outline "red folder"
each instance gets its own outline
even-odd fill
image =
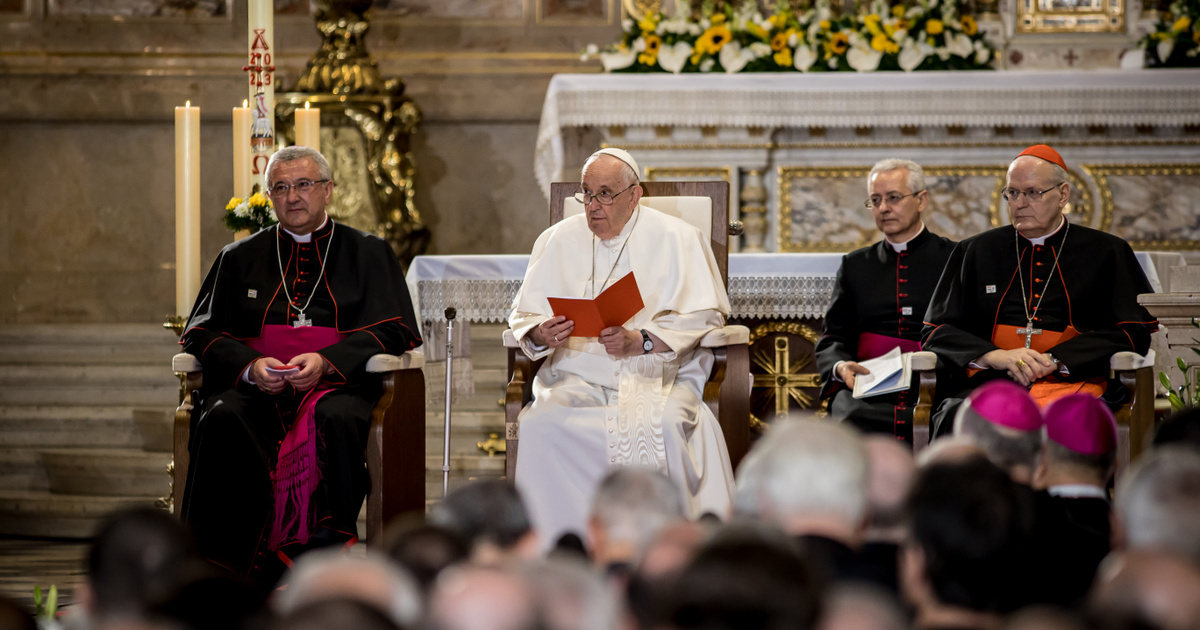
[[[574,322],[574,327],[570,336],[598,337],[604,328],[622,325],[642,309],[644,305],[634,274],[631,272],[600,293],[595,299],[550,297],[548,299],[555,315],[561,315]]]

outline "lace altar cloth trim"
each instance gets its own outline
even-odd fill
[[[422,256],[414,259],[407,278],[423,328],[428,331],[445,326],[445,307],[454,306],[459,320],[482,323],[502,323],[507,321],[514,298],[521,285],[528,256]],[[732,254],[729,258],[729,294],[734,317],[775,318],[798,318],[823,317],[828,305],[842,254]]]
[[[548,199],[550,183],[559,180],[564,158],[562,128],[585,126],[698,126],[757,127],[955,125],[969,126],[1084,125],[1179,125],[1200,123],[1200,70],[1002,71],[785,75],[765,74],[713,75],[555,75],[546,94],[535,150],[535,175]]]

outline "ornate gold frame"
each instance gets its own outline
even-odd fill
[[[728,183],[732,182],[733,166],[709,167],[658,167],[648,166],[643,168],[645,181],[671,181],[679,177],[716,177]]]
[[[1081,164],[1080,168],[1095,181],[1100,195],[1101,217],[1099,229],[1107,232],[1111,228],[1115,212],[1115,204],[1108,180],[1108,175],[1177,175],[1200,176],[1200,164]],[[1200,241],[1179,239],[1162,241],[1152,240],[1128,240],[1133,249],[1141,251],[1200,251]]]
[[[1125,0],[1017,0],[1017,33],[1107,32],[1123,33],[1125,29]]]
[[[786,209],[790,207],[792,177],[837,178],[865,178],[870,172],[870,166],[829,168],[825,167],[793,167],[779,166],[777,172],[777,185],[778,230],[777,243],[779,252],[829,252],[850,251],[869,245],[875,239],[848,244],[818,243],[798,247],[790,242],[791,220],[785,220]],[[946,176],[993,176],[997,179],[989,200],[989,222],[994,226],[998,225],[1000,194],[1004,186],[1005,166],[930,166],[923,169],[927,177]]]

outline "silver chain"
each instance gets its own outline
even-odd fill
[[[298,312],[302,321],[305,316],[304,314],[316,293],[318,285],[323,277],[325,267],[332,244],[332,236],[337,224],[331,221],[331,228],[329,233],[330,241],[327,246],[325,255],[322,259],[320,272],[314,284],[314,288],[308,299],[303,307],[298,308]],[[282,286],[290,308],[292,305],[292,299],[289,294],[282,259],[281,247],[279,243],[281,236],[278,232],[281,228],[277,224],[276,246],[277,244],[277,261],[281,275],[282,282]],[[314,248],[319,253],[319,249],[316,245],[314,236]]]
[[[1049,287],[1049,279],[1046,286],[1042,291],[1035,306],[1031,314],[1028,307],[1028,301],[1024,287],[1023,276],[1021,268],[1021,256],[1019,244],[1020,234],[1014,227],[1016,252],[1018,257],[1018,278],[1022,293],[1022,304],[1027,320],[1027,326],[1032,327],[1033,318],[1037,313]],[[1052,275],[1058,268],[1058,261],[1062,251],[1065,247],[1065,243],[1069,230],[1070,222],[1064,218],[1064,235],[1058,249],[1055,254],[1054,264],[1051,271]]]

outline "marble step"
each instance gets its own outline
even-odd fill
[[[154,505],[156,498],[132,496],[119,496],[107,497],[99,496],[51,494],[45,491],[16,491],[0,490],[0,535],[60,538],[88,538],[93,536],[98,526],[109,513],[127,507],[146,507]]]
[[[449,464],[451,473],[460,473],[468,471],[476,471],[483,474],[492,474],[503,475],[505,470],[505,459],[503,455],[490,456],[481,453],[468,455],[460,454],[452,455]],[[429,479],[431,475],[439,479],[441,478],[443,457],[440,451],[435,454],[426,453],[426,478]]]
[[[483,454],[477,447],[477,443],[485,441],[493,434],[502,437],[503,433],[502,427],[494,429],[488,428],[464,428],[456,425],[452,426],[450,444],[452,457],[459,455],[474,455]],[[443,447],[444,435],[443,429],[441,425],[435,430],[427,430],[425,451],[427,455],[441,455]]]
[[[49,491],[48,477],[41,461],[41,454],[39,450],[22,447],[18,448],[1,447],[0,452],[0,491]]]
[[[134,419],[135,407],[100,407],[48,405],[25,406],[0,406],[0,447],[35,446],[53,446],[74,447],[91,446],[102,447],[135,448],[142,445],[143,438]]]
[[[178,383],[167,367],[147,366],[105,366],[101,367],[22,365],[0,370],[0,406],[75,405],[145,407],[173,407],[178,404]]]
[[[141,450],[125,449],[43,449],[41,453],[41,462],[46,472],[50,493],[69,495],[159,497],[168,495],[170,478],[165,470],[172,459],[171,453],[149,453]]]
[[[33,324],[0,326],[0,346],[36,345],[61,346],[105,346],[118,347],[143,346],[178,347],[178,338],[173,332],[153,323],[115,323],[111,324]]]
[[[64,364],[90,366],[129,365],[153,365],[160,366],[169,372],[172,356],[180,351],[178,344],[166,344],[157,342],[152,344],[130,344],[122,345],[104,344],[98,345],[56,344],[37,344],[15,343],[0,346],[0,365],[33,364]]]

